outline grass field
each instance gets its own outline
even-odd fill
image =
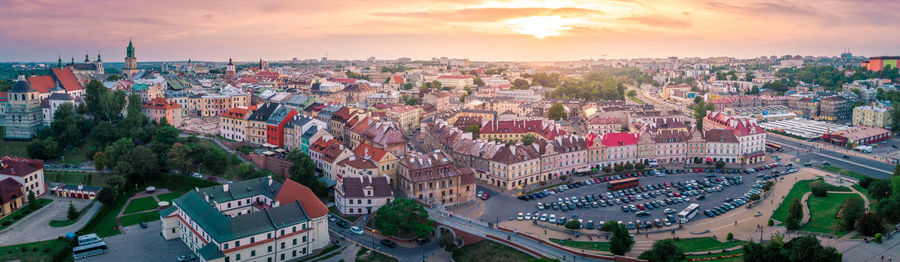
[[[604,251],[609,252],[610,248],[610,243],[608,242],[583,241],[578,241],[555,239],[551,238],[551,241],[562,245],[580,249],[600,251]]]
[[[115,220],[118,213],[124,206],[125,201],[119,201],[119,203],[112,205],[104,205],[86,225],[82,230],[86,233],[95,233],[102,237],[117,235],[121,233],[117,227],[116,220]]]
[[[824,165],[826,166],[819,166],[818,168],[823,170],[832,172],[844,175],[845,176],[852,177],[858,179],[860,179],[864,177],[871,177],[860,173],[848,170],[834,166],[828,165]]]
[[[737,246],[741,246],[743,242],[734,240],[726,242],[721,242],[717,240],[710,237],[702,237],[698,238],[689,238],[677,240],[673,243],[685,252],[717,251]]]
[[[29,142],[10,141],[0,140],[0,155],[5,156],[28,157],[27,150],[27,146]]]
[[[489,240],[483,240],[483,241],[460,248],[453,253],[452,257],[454,261],[459,262],[493,261],[494,262],[516,262],[525,261],[534,258],[530,255],[522,252],[502,244],[497,243]]]
[[[786,221],[788,211],[791,201],[795,198],[802,201],[802,197],[806,192],[810,192],[809,183],[815,180],[806,180],[804,181],[798,181],[786,196],[782,202],[779,206],[774,212],[771,217],[774,221],[775,220],[782,222]]]
[[[129,214],[142,211],[150,210],[158,208],[158,205],[154,198],[148,196],[148,197],[133,199],[128,205],[123,213],[124,214]]]
[[[64,240],[55,239],[45,241],[28,243],[17,245],[0,247],[0,261],[12,261],[33,262],[54,261],[54,257],[62,252],[66,252],[68,248],[68,243]],[[63,261],[72,261],[71,253],[68,253],[68,256],[65,256]]]
[[[143,213],[136,214],[123,216],[124,217],[119,218],[119,222],[121,223],[123,227],[137,224],[141,222],[147,222],[159,220],[160,216],[158,212],[147,212]]]
[[[105,185],[106,178],[107,174],[83,172],[57,171],[45,171],[45,180],[51,182],[63,183],[72,185],[76,185],[81,184],[101,187]]]
[[[730,255],[739,254],[743,254],[743,250],[739,249],[739,250],[730,251],[721,253],[712,254],[706,255],[708,254],[700,255],[687,255],[683,261],[688,261],[691,259],[714,257]],[[725,258],[726,259],[707,260],[705,261],[726,262],[740,262],[744,261],[743,256],[737,256],[739,257]]]
[[[838,231],[835,226],[839,223],[834,217],[846,199],[853,197],[859,198],[859,196],[855,194],[829,194],[825,197],[820,197],[810,196],[808,203],[811,214],[810,221],[799,229],[803,231],[835,234],[839,236],[849,233],[848,231]]]
[[[170,193],[160,194],[156,196],[160,201],[166,201],[170,202],[174,199],[179,197],[182,195],[181,193],[171,192]]]

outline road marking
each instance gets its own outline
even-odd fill
[[[889,171],[882,169],[870,166],[852,162],[850,161],[828,155],[819,153],[812,151],[814,152],[808,152],[819,156],[830,158],[830,159],[840,161],[848,164],[867,168],[887,174],[891,175],[894,173],[891,171]],[[800,150],[800,148],[790,145],[786,144],[788,143],[783,143],[785,147],[790,147],[796,150]]]

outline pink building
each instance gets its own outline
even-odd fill
[[[601,142],[607,148],[606,153],[606,158],[603,164],[606,165],[634,163],[637,158],[637,145],[640,135],[636,133],[618,132],[620,133],[611,133],[603,135]]]
[[[161,96],[154,98],[144,105],[142,110],[145,115],[152,120],[158,122],[163,118],[165,118],[169,124],[175,127],[180,127],[182,123],[182,106],[172,101],[171,103]]]

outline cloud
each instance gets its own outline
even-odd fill
[[[675,28],[686,28],[691,26],[691,21],[685,19],[681,19],[669,18],[661,16],[633,16],[629,17],[619,18],[621,20],[628,21],[647,26],[652,27]]]
[[[564,17],[569,17],[601,15],[605,12],[598,10],[570,7],[572,8],[472,8],[460,9],[438,10],[431,10],[407,13],[401,12],[375,13],[375,15],[393,17],[400,17],[418,19],[432,21],[457,22],[484,22],[501,21],[514,18],[536,16],[547,16],[558,15]]]

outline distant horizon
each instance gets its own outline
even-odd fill
[[[343,0],[316,2],[218,0],[214,2],[162,0],[142,3],[140,12],[133,12],[134,5],[126,1],[104,1],[88,4],[78,1],[61,0],[52,2],[0,1],[0,9],[6,14],[0,18],[0,61],[55,61],[58,55],[83,61],[84,52],[94,59],[99,52],[107,61],[123,61],[128,39],[133,39],[138,62],[184,60],[223,61],[230,57],[242,61],[302,58],[347,60],[364,59],[370,56],[395,58],[404,57],[427,60],[433,57],[467,58],[472,61],[505,62],[552,62],[607,58],[721,57],[752,58],[767,55],[837,56],[848,47],[852,53],[866,57],[896,54],[900,40],[889,36],[900,34],[900,13],[900,1],[876,0],[865,1],[825,0],[750,0],[738,2],[718,0],[622,0],[608,1],[566,0],[464,0],[449,2],[425,0],[372,0],[363,3]]]

